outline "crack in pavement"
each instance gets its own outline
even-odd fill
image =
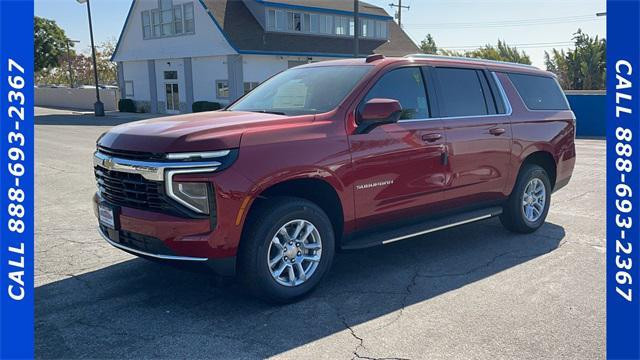
[[[349,325],[345,317],[341,315],[336,308],[336,313],[338,317],[341,321],[343,325],[349,332],[352,337],[358,341],[358,344],[352,352],[354,356],[352,360],[358,359],[375,360],[411,360],[407,358],[395,357],[371,357],[359,354],[359,349],[368,350],[364,344],[364,338],[360,337],[355,331],[353,327]]]
[[[454,273],[428,274],[421,274],[417,268],[411,277],[405,289],[404,297],[401,302],[401,308],[399,309],[395,318],[386,324],[378,328],[379,329],[385,328],[398,321],[402,316],[406,307],[408,306],[408,299],[417,283],[418,278],[434,279],[448,277],[466,276],[483,269],[491,267],[494,264],[501,258],[516,253],[513,251],[509,251],[498,254],[488,261],[482,264],[472,268],[464,272]],[[513,256],[514,259],[535,258],[547,254],[562,247],[567,241],[558,242],[558,246],[545,251],[532,254]]]

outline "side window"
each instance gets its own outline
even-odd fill
[[[508,74],[509,78],[516,88],[528,108],[532,110],[570,110],[565,97],[559,85],[556,80],[550,77],[537,76],[533,75],[515,74]]]
[[[381,98],[394,99],[399,101],[402,107],[402,111],[401,120],[412,119],[424,119],[429,117],[429,111],[426,92],[420,68],[416,67],[407,67],[393,70],[383,75],[365,97],[361,105],[361,109],[367,101],[376,98]]]
[[[489,115],[489,107],[486,100],[482,82],[477,70],[473,69],[449,68],[435,68],[434,71],[438,84],[438,104],[441,117],[476,116]]]

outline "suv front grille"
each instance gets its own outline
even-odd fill
[[[146,210],[165,211],[173,208],[164,195],[163,182],[150,181],[138,174],[134,174],[108,170],[100,167],[95,167],[95,175],[99,190],[104,199],[113,204],[128,207]]]

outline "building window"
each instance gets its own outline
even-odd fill
[[[133,81],[125,81],[125,97],[128,98],[132,98],[134,95],[134,88]]]
[[[174,15],[174,32],[177,36],[178,35],[183,33],[183,26],[182,11],[182,7],[178,5],[173,7]]]
[[[144,11],[140,14],[142,15],[143,37],[144,39],[151,37],[151,20],[149,11]]]
[[[176,71],[164,71],[164,79],[167,80],[177,80],[178,78],[178,72]]]
[[[244,82],[244,94],[246,94],[248,93],[259,85],[259,82]]]
[[[387,22],[385,21],[376,21],[376,38],[383,39],[387,39]]]
[[[376,36],[376,21],[369,19],[362,19],[361,22],[361,30],[360,35],[365,38],[375,38]]]
[[[355,32],[355,23],[353,17],[306,12],[279,10],[271,8],[266,8],[266,22],[265,26],[266,30],[271,31],[297,33],[304,33],[328,35],[347,36],[354,36]],[[359,33],[364,38],[368,38],[387,39],[387,21],[381,20],[376,20],[362,16],[359,22]]]
[[[216,83],[216,94],[217,98],[222,99],[230,98],[229,97],[229,89],[228,80],[217,80]]]
[[[320,15],[320,33],[325,34],[333,34],[333,16],[327,15]]]
[[[335,34],[343,36],[347,34],[348,18],[340,16],[335,18]]]
[[[317,14],[311,14],[310,17],[310,32],[315,33],[319,33],[319,15]]]
[[[193,3],[187,3],[180,5],[172,5],[172,0],[159,0],[159,9],[146,10],[142,12],[143,39],[180,35],[185,34],[191,34],[195,32],[194,17],[194,7]]]
[[[187,3],[183,5],[184,11],[184,32],[187,33],[191,34],[195,32],[194,15],[194,7],[193,3]]]
[[[296,12],[288,12],[287,14],[288,24],[287,29],[290,31],[301,32],[302,30],[302,13]]]
[[[173,35],[172,22],[173,24],[173,11],[171,8],[167,10],[163,10],[160,12],[161,16],[161,33],[164,37],[165,36]]]
[[[273,9],[268,9],[267,16],[267,30],[275,30],[276,28],[276,11]]]
[[[276,10],[276,29],[279,31],[286,31],[287,27],[286,12],[281,10]]]
[[[151,12],[151,16],[153,29],[152,36],[155,37],[160,37],[161,35],[161,31],[160,12],[157,10],[152,10]]]

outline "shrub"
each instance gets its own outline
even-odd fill
[[[131,99],[120,99],[118,103],[118,108],[120,112],[136,112],[136,107],[135,102]]]
[[[221,104],[216,102],[202,101],[197,101],[192,104],[192,110],[194,113],[199,112],[211,111],[218,110],[222,108]]]

